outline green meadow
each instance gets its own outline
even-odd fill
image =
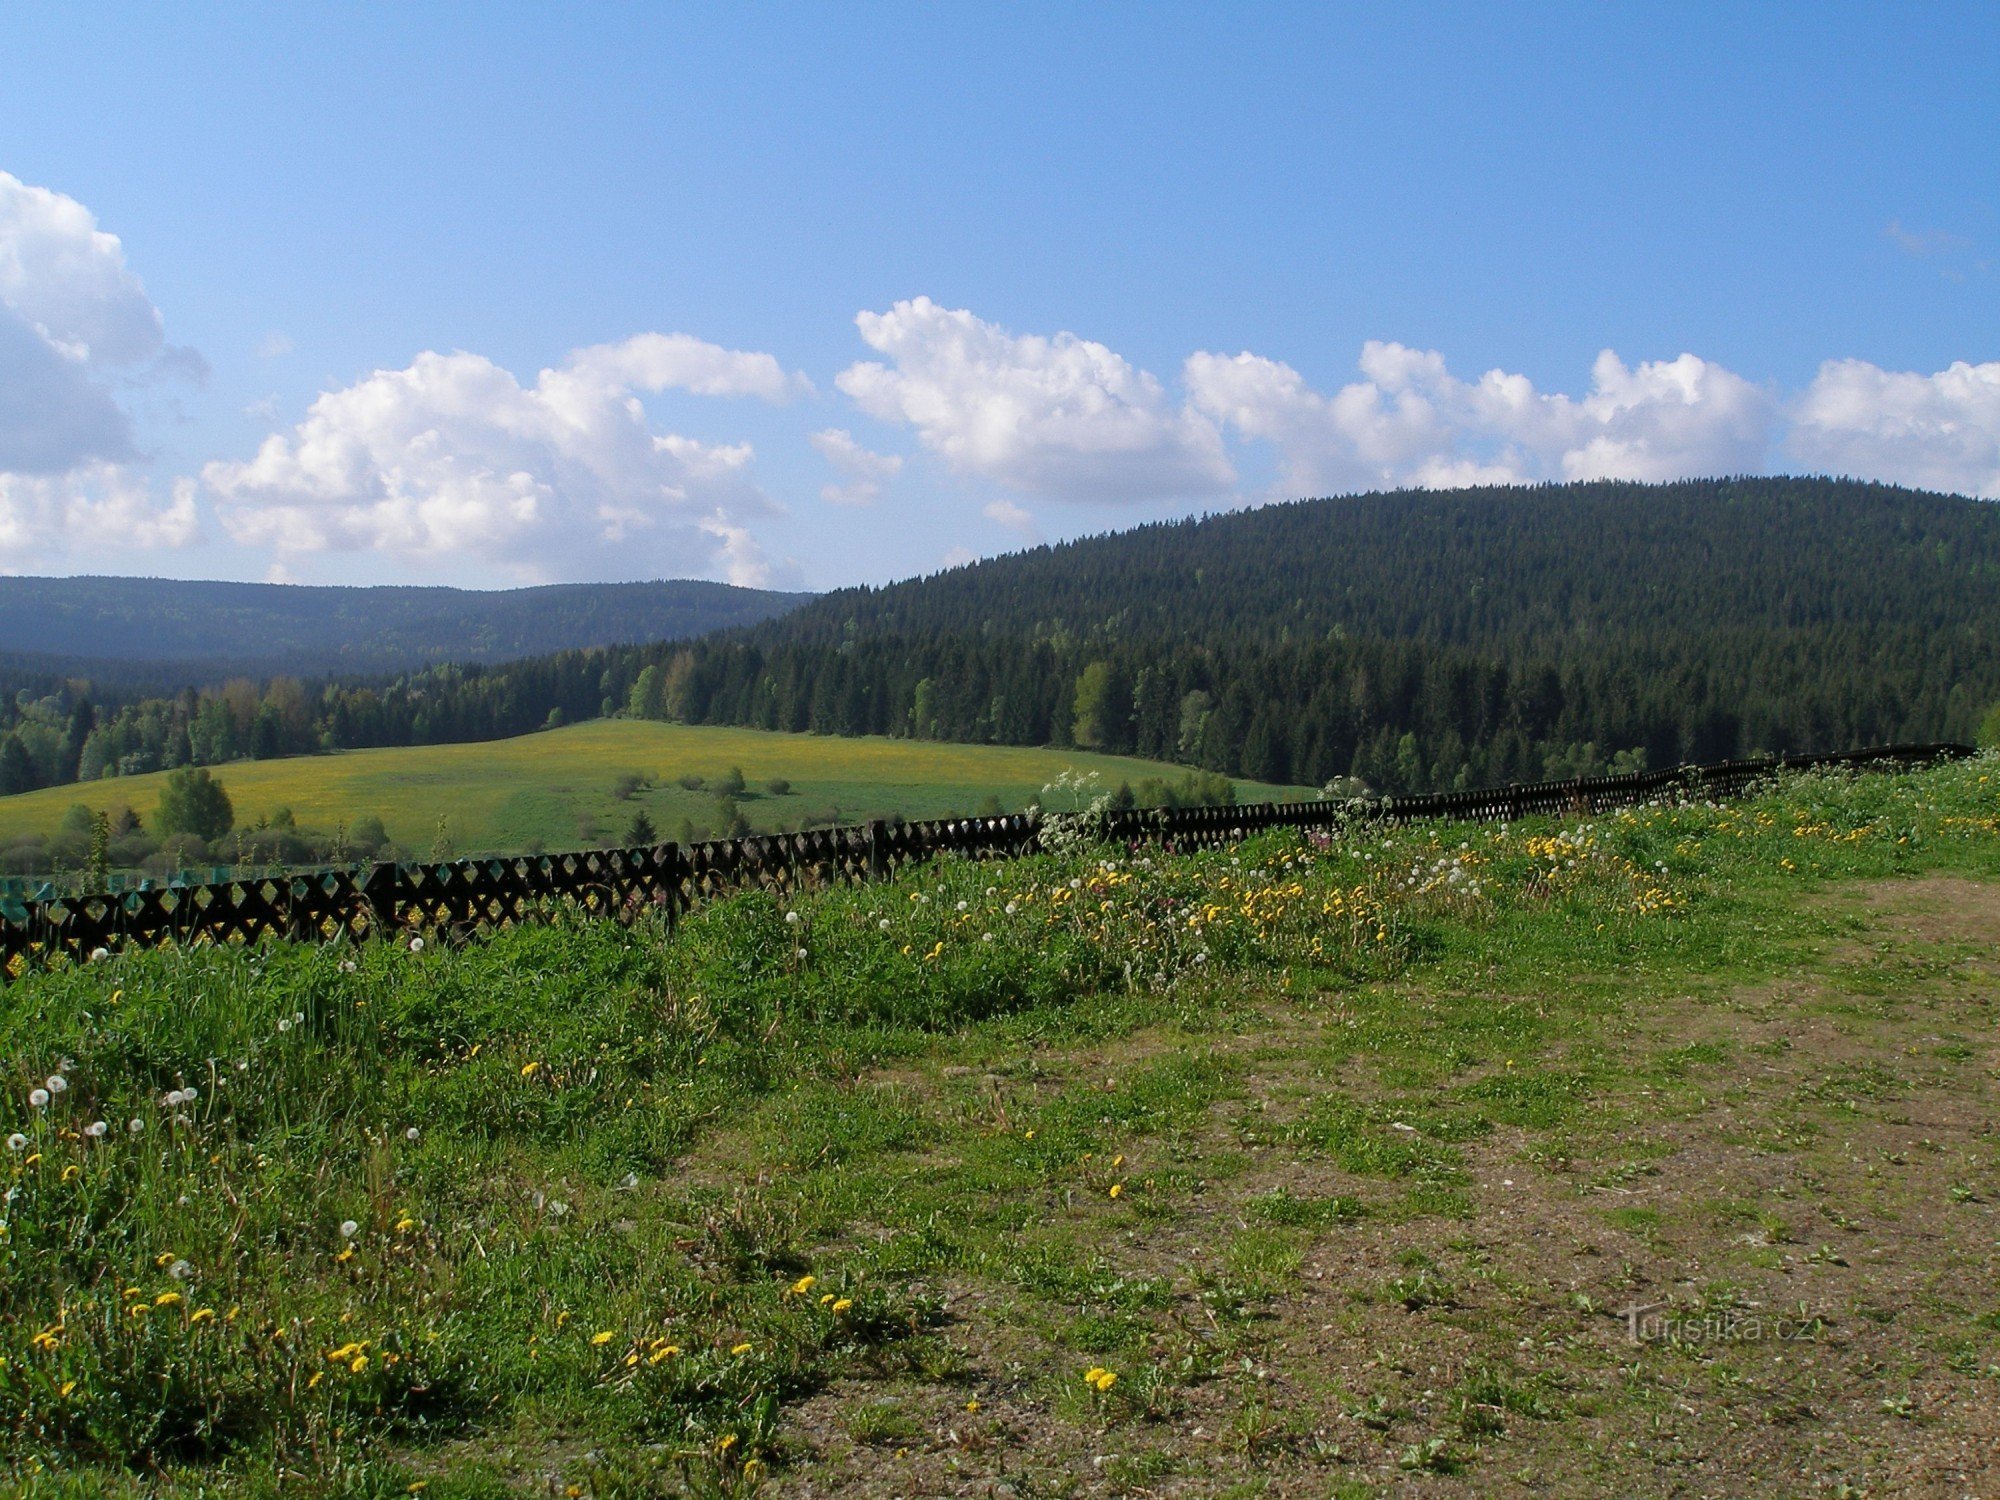
[[[876,885],[714,902],[670,930],[565,913],[459,948],[412,930],[391,941],[139,952],[28,975],[0,990],[0,1489],[40,1500],[785,1496],[1959,1495],[1988,1488],[2000,1391],[2000,1045],[2000,761],[1990,757],[1916,774],[1797,777],[1734,804],[1635,808],[1590,819],[1276,835],[1180,858],[1106,847],[999,863],[942,860]]]
[[[685,818],[701,825],[715,818],[715,787],[732,769],[741,770],[746,789],[734,800],[756,831],[899,815],[915,819],[974,813],[992,797],[1006,811],[1018,811],[1063,772],[1098,775],[1105,790],[1155,777],[1179,781],[1186,768],[1138,759],[1070,751],[869,738],[850,739],[631,720],[603,720],[496,742],[355,751],[217,766],[242,828],[289,807],[299,825],[329,830],[368,815],[380,817],[394,842],[421,852],[432,846],[442,817],[456,852],[571,847],[617,837],[642,807],[665,839]],[[148,820],[158,805],[165,772],[64,786],[0,799],[0,839],[56,831],[66,810],[78,804],[109,812],[128,806]],[[1306,789],[1238,781],[1239,801],[1308,796]],[[647,784],[623,801],[613,791],[621,777],[642,777]],[[774,780],[790,783],[781,796],[767,789]]]

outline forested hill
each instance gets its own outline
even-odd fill
[[[190,678],[196,683],[226,675],[387,673],[435,662],[496,662],[584,646],[683,638],[769,619],[810,597],[687,580],[613,584],[569,584],[487,592],[438,587],[325,587],[95,576],[66,578],[0,577],[0,654],[11,676],[24,680],[38,668],[48,675],[138,678],[189,674],[179,664],[206,664]]]
[[[564,651],[499,665],[446,663],[376,680],[239,682],[218,693],[84,703],[74,686],[1,704],[0,791],[113,772],[332,748],[477,740],[608,713],[791,730],[1089,748],[1165,759],[1282,784],[1356,777],[1381,790],[1416,790],[1894,740],[1971,739],[2000,693],[2000,509],[1980,502],[1836,480],[1751,479],[1666,485],[1600,484],[1378,495],[1300,502],[1044,548],[885,588],[841,590],[761,623],[681,642]]]
[[[1542,651],[1561,639],[1652,639],[1694,631],[1781,631],[1846,626],[1939,629],[2000,624],[2000,509],[1979,502],[1844,480],[1755,479],[1650,485],[1619,483],[1387,493],[1300,501],[1049,546],[882,588],[837,590],[752,637],[761,644],[893,634],[999,633],[1033,639],[1142,639],[1166,642],[1282,641],[1344,633],[1469,646],[1485,651]]]

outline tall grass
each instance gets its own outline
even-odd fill
[[[931,1273],[970,1252],[947,1224],[828,1256],[812,1205],[770,1189],[798,1164],[921,1149],[937,1126],[918,1103],[856,1085],[872,1068],[946,1045],[992,1048],[1191,1013],[1243,989],[1354,992],[1417,967],[1603,972],[1670,954],[1723,961],[1744,914],[1818,882],[1947,867],[1994,874],[2000,834],[1993,760],[1909,776],[1803,776],[1734,806],[1646,807],[1579,822],[1377,830],[1330,842],[1278,836],[1180,859],[1118,848],[999,864],[942,861],[884,885],[721,901],[667,931],[563,917],[454,951],[433,940],[135,953],[28,977],[1,996],[0,1432],[16,1487],[261,1490],[285,1475],[293,1493],[452,1492],[442,1445],[527,1428],[581,1432],[599,1450],[642,1453],[689,1484],[748,1489],[783,1455],[786,1404],[857,1364],[922,1359],[938,1310]],[[1074,1163],[1110,1124],[1142,1134],[1193,1118],[1227,1087],[1217,1064],[1170,1057],[1113,1095],[1007,1122],[962,1178],[1000,1196]],[[1385,1139],[1366,1116],[1332,1101],[1296,1127],[1355,1171],[1453,1184],[1453,1118],[1557,1123],[1589,1080],[1540,1072],[1438,1095],[1422,1148]],[[704,1181],[683,1176],[689,1151],[780,1093],[754,1162]],[[1543,1023],[1520,1007],[1497,1007],[1454,1031],[1454,1048],[1512,1053]],[[570,1467],[608,1494],[625,1481],[581,1461]],[[1471,1054],[1423,1062],[1444,1077]],[[1111,1165],[1093,1191],[1124,1187]]]

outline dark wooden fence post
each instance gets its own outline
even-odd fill
[[[386,937],[394,931],[399,921],[398,901],[399,869],[393,862],[379,862],[374,864],[363,887],[363,902],[368,914],[370,935],[379,938]]]
[[[670,934],[677,929],[681,903],[682,854],[678,842],[670,842],[661,847],[660,868],[665,886],[665,909],[667,926]]]
[[[881,881],[887,876],[886,826],[884,820],[872,820],[868,825],[869,877],[871,881]]]

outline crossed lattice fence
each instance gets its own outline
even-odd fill
[[[370,867],[246,878],[205,885],[53,898],[0,917],[0,976],[53,957],[86,958],[100,949],[253,942],[269,937],[311,942],[413,929],[463,936],[541,917],[561,905],[621,919],[657,909],[671,922],[696,904],[746,888],[782,892],[886,878],[904,867],[948,854],[974,858],[1012,858],[1036,850],[1041,826],[1036,814],[860,825],[681,845]],[[1332,830],[1372,822],[1513,820],[1539,814],[1582,814],[1654,801],[1728,798],[1779,772],[1826,768],[1901,769],[1975,753],[1959,744],[1925,744],[1678,767],[1664,770],[1427,795],[1198,808],[1121,810],[1102,814],[1096,831],[1106,839],[1183,850],[1233,843],[1257,832],[1280,828]]]

